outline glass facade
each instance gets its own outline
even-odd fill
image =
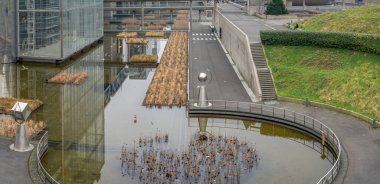
[[[15,24],[15,4],[13,0],[0,0],[0,62],[3,63],[8,63],[12,61],[15,56]]]
[[[26,59],[30,59],[63,60],[69,57],[95,41],[99,39],[103,36],[103,0],[18,0],[18,42],[19,58]]]

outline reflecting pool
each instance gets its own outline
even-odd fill
[[[44,121],[49,132],[49,149],[43,160],[43,164],[48,172],[61,183],[140,183],[139,173],[132,174],[130,169],[126,172],[121,160],[123,147],[129,150],[139,149],[141,139],[153,138],[159,135],[163,137],[165,144],[156,147],[157,150],[166,150],[175,154],[189,151],[189,145],[194,136],[200,132],[210,137],[228,137],[253,147],[257,155],[257,161],[251,169],[242,166],[237,183],[316,183],[330,168],[335,156],[327,149],[321,149],[320,140],[299,131],[269,122],[243,119],[231,119],[216,117],[187,117],[186,108],[148,108],[142,105],[145,94],[155,72],[155,68],[131,68],[126,64],[131,55],[138,53],[151,53],[161,55],[166,43],[166,39],[159,39],[150,41],[151,45],[141,48],[129,46],[111,36],[106,36],[103,44],[97,47],[65,64],[57,66],[51,65],[26,64],[22,65],[1,65],[3,73],[10,73],[0,77],[1,87],[1,96],[12,96],[26,98],[38,98],[44,102],[44,106],[32,114],[31,118]],[[80,85],[66,85],[50,84],[45,81],[61,71],[71,72],[84,71],[88,73],[88,78]],[[196,181],[203,183],[205,175]]]

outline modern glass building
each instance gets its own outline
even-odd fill
[[[102,38],[103,34],[103,0],[17,0],[17,48],[19,60],[51,62],[59,62],[66,59],[80,51],[91,44]]]
[[[16,56],[15,49],[16,44],[14,43],[16,42],[15,37],[15,4],[13,0],[0,0],[0,62],[3,63],[8,63],[12,61],[15,57]]]

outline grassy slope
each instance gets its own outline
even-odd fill
[[[366,53],[337,49],[326,49],[311,47],[267,46],[265,48],[267,57],[269,52],[273,52],[273,59],[269,61],[270,67],[273,69],[275,63],[279,71],[274,72],[274,78],[279,95],[297,98],[304,98],[308,97],[310,100],[322,102],[355,111],[372,117],[376,117],[380,121],[380,56]],[[280,89],[277,82],[282,79],[282,86]]]
[[[344,11],[325,13],[318,16],[313,17],[306,21],[304,25],[304,30],[315,31],[343,32],[351,32],[373,34],[380,34],[380,5],[370,4],[372,5],[368,5],[350,9]]]

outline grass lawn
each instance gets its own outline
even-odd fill
[[[377,55],[347,50],[296,46],[264,46],[268,60],[269,52],[272,52],[273,58],[268,61],[273,72],[278,95],[283,96],[303,99],[307,97],[313,101],[321,102],[361,113],[372,118],[376,117],[380,121],[380,55]],[[277,64],[277,72],[273,71],[274,64]],[[282,87],[279,87],[279,80],[282,80]]]
[[[306,21],[303,30],[314,31],[342,32],[368,33],[366,34],[380,34],[380,5],[371,4],[337,12],[324,13],[320,15],[311,18]]]

